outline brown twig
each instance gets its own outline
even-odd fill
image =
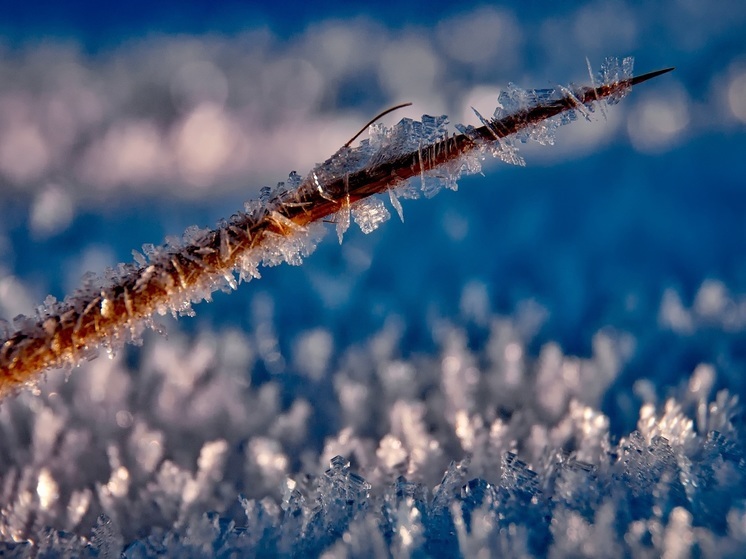
[[[315,169],[297,188],[281,192],[265,203],[245,212],[237,213],[214,229],[193,235],[181,246],[164,246],[141,263],[124,265],[102,285],[87,285],[61,302],[52,302],[34,318],[29,318],[4,340],[0,340],[0,395],[35,381],[40,373],[51,368],[75,364],[102,346],[114,347],[139,337],[155,313],[184,312],[192,302],[206,298],[217,288],[227,285],[235,287],[235,270],[240,269],[253,271],[262,259],[268,260],[268,249],[277,250],[281,239],[302,235],[306,227],[338,212],[349,211],[350,205],[455,161],[467,154],[563,113],[622,93],[633,86],[672,70],[668,69],[614,82],[565,92],[556,99],[543,101],[464,133],[444,137],[406,153],[380,154],[358,168],[345,169],[345,159],[353,152],[347,144],[329,160]]]

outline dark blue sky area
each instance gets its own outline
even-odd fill
[[[368,14],[376,18],[385,16],[389,9],[383,10],[369,4],[347,4],[326,0],[283,4],[257,3],[234,0],[184,2],[177,0],[166,0],[155,3],[147,0],[132,0],[125,2],[104,2],[88,0],[74,0],[69,2],[45,1],[33,3],[8,3],[0,8],[0,32],[13,40],[27,40],[49,35],[78,38],[91,47],[102,46],[121,38],[153,32],[182,33],[227,32],[266,25],[282,35],[290,34],[312,21],[329,17]],[[404,2],[397,10],[408,18],[413,18],[420,10],[419,2]],[[437,1],[427,11],[432,17],[433,11],[443,13],[444,8],[439,9]]]
[[[248,28],[267,26],[282,36],[288,36],[306,27],[309,23],[334,17],[339,18],[366,15],[391,27],[403,27],[421,24],[430,25],[450,15],[463,11],[464,7],[444,0],[400,0],[396,6],[366,2],[340,2],[336,0],[317,0],[313,2],[261,3],[238,0],[198,1],[163,0],[158,2],[146,0],[131,0],[124,2],[102,2],[98,0],[43,0],[35,2],[14,2],[2,0],[0,4],[0,39],[15,44],[51,37],[74,38],[92,49],[109,46],[129,37],[151,33],[182,33],[233,32]],[[522,15],[530,17],[534,11],[546,15],[547,7],[533,2],[521,8]]]

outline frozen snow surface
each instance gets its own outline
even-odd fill
[[[486,164],[484,174],[459,180],[459,190],[416,202],[412,187],[427,195],[454,184],[425,176],[383,198],[352,205],[335,218],[341,246],[327,238],[299,267],[262,268],[262,278],[194,307],[195,317],[157,319],[166,336],[147,331],[141,345],[98,357],[71,371],[50,371],[35,391],[26,390],[0,403],[0,555],[11,557],[746,557],[746,431],[742,405],[746,392],[746,184],[742,167],[746,140],[746,14],[741,3],[675,1],[644,5],[592,1],[572,6],[463,8],[445,13],[437,1],[417,10],[404,1],[398,14],[424,14],[410,25],[322,8],[304,28],[274,31],[271,26],[224,33],[128,36],[113,45],[80,45],[75,37],[8,39],[0,66],[0,319],[32,314],[50,292],[59,300],[79,286],[82,274],[129,260],[132,249],[227,217],[295,167],[288,186],[333,154],[378,110],[407,100],[417,104],[374,128],[426,112],[479,126],[475,111],[509,110],[527,90],[589,81],[584,56],[597,69],[605,56],[635,56],[639,73],[675,64],[676,72],[644,85],[590,123],[581,118],[560,130],[533,130],[530,138],[555,146],[520,145],[527,167]],[[496,155],[512,163],[521,161],[507,142]],[[265,263],[297,261],[296,252],[266,257]],[[447,124],[433,118],[427,128],[437,137]]]
[[[5,402],[0,412],[2,475],[2,549],[7,555],[173,557],[310,556],[529,556],[578,557],[741,555],[746,541],[746,482],[737,395],[715,389],[717,372],[703,364],[661,401],[650,381],[638,381],[635,391],[640,404],[636,429],[619,437],[611,436],[609,418],[600,409],[603,397],[636,350],[632,337],[610,329],[596,333],[589,357],[566,356],[557,344],[547,343],[533,356],[527,349],[544,316],[544,310],[528,304],[513,317],[489,316],[479,325],[465,318],[460,326],[443,319],[432,327],[438,349],[431,354],[405,356],[402,351],[403,322],[391,319],[365,343],[335,350],[331,333],[322,328],[301,334],[291,355],[283,356],[273,345],[271,308],[257,308],[258,321],[252,331],[228,329],[167,340],[151,335],[134,365],[123,357],[95,360],[69,376],[51,375],[38,394],[26,392]],[[284,358],[299,365],[282,370],[278,362]],[[259,370],[278,371],[258,382]],[[259,300],[256,307],[271,306],[270,300]]]

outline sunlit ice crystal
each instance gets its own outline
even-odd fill
[[[363,233],[367,234],[373,231],[390,218],[390,214],[383,201],[375,197],[371,197],[358,201],[351,206],[351,211],[352,217]]]
[[[606,58],[601,67],[598,77],[599,82],[604,84],[615,83],[629,79],[633,76],[634,61],[634,57],[624,57],[621,61],[617,58]],[[617,103],[626,95],[627,91],[623,90],[618,93],[607,98],[606,102],[610,105]]]

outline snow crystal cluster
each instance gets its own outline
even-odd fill
[[[401,350],[406,324],[394,318],[366,342],[342,349],[324,328],[300,333],[289,355],[277,343],[270,298],[256,300],[254,329],[216,331],[149,339],[144,348],[88,363],[68,378],[52,372],[36,393],[25,392],[0,406],[0,548],[7,557],[198,557],[311,556],[338,557],[482,557],[500,555],[520,557],[738,556],[746,543],[746,471],[738,399],[726,391],[715,392],[718,371],[710,365],[699,365],[687,382],[659,403],[654,389],[639,380],[640,405],[636,430],[613,434],[602,401],[634,353],[635,340],[613,329],[597,332],[589,357],[567,355],[551,341],[532,351],[532,341],[542,322],[542,310],[528,304],[513,317],[487,316],[477,326],[469,319],[435,322],[431,332],[438,349],[431,354],[406,354]]]

